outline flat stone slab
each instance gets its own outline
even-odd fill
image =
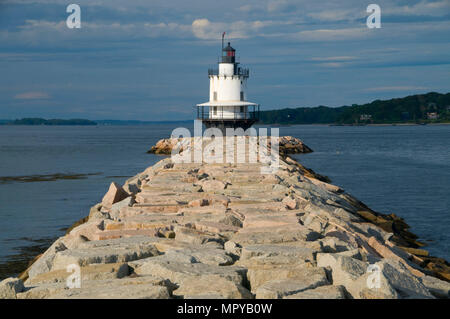
[[[174,296],[180,297],[186,299],[205,299],[206,295],[216,299],[252,299],[253,295],[245,288],[241,285],[222,277],[215,275],[205,275],[200,278],[202,279],[194,278],[189,278],[185,279],[181,282],[180,287],[173,292]]]
[[[78,249],[66,250],[56,253],[53,262],[52,270],[65,269],[71,264],[75,264],[81,266],[86,266],[92,264],[102,264],[126,262],[153,256],[160,255],[154,244],[155,239],[143,237],[131,237],[129,238],[124,238],[100,241],[92,241],[84,243]]]
[[[261,260],[257,264],[253,260],[241,262],[236,265],[242,266],[247,268],[247,278],[252,292],[254,292],[265,283],[274,280],[295,279],[299,277],[303,279],[303,273],[311,273],[312,269],[314,269],[313,273],[318,272],[323,272],[323,269],[315,268],[310,264],[294,264],[280,262],[275,258],[266,263]]]
[[[86,281],[81,281],[81,288],[76,288],[68,289],[64,283],[52,284],[46,284],[35,287],[31,287],[23,293],[19,294],[18,298],[48,299],[167,299],[171,297],[171,292],[173,288],[167,280],[153,276],[144,276],[136,278],[128,278],[108,280]]]
[[[287,213],[283,213],[279,212],[276,214],[261,214],[256,211],[253,213],[248,213],[244,212],[245,219],[243,225],[244,228],[270,227],[284,226],[288,225],[291,226],[299,223],[298,217],[295,214],[286,212]]]
[[[273,244],[300,241],[312,241],[317,239],[321,236],[316,232],[312,231],[301,225],[292,225],[290,226],[262,227],[247,229],[243,229],[233,235],[230,240],[231,240],[242,245],[265,244]]]
[[[165,254],[180,253],[192,256],[195,260],[197,262],[215,266],[224,266],[233,264],[233,258],[223,249],[212,248],[194,249],[190,248],[185,250],[177,251],[169,251]]]
[[[106,240],[92,241],[88,241],[79,246],[82,248],[97,248],[101,247],[104,248],[110,248],[133,247],[139,247],[144,246],[153,245],[163,239],[144,236],[134,236],[134,237],[115,239]]]
[[[176,240],[192,244],[205,244],[209,242],[215,242],[223,244],[226,240],[224,238],[217,234],[186,227],[181,227],[177,226],[174,230],[175,232],[175,236]]]
[[[311,269],[300,274],[296,278],[292,278],[269,281],[257,288],[255,292],[257,299],[279,299],[302,292],[306,290],[311,289],[330,284],[326,276],[324,269],[320,268],[311,268]]]
[[[80,268],[81,281],[100,280],[113,279],[117,279],[125,277],[129,275],[129,266],[125,263],[117,263],[113,264],[94,264]],[[28,286],[31,286],[41,284],[51,283],[66,282],[68,277],[72,274],[64,269],[47,272],[36,276],[28,280],[24,283]]]
[[[187,247],[183,249],[170,249],[166,250],[164,254],[160,256],[159,260],[165,260],[170,262],[193,263],[202,263],[214,266],[220,266],[231,265],[234,261],[227,251],[218,248],[205,246],[203,244],[202,246],[192,247]],[[139,267],[149,261],[156,260],[152,257],[131,262],[130,265],[135,268]]]
[[[155,229],[132,229],[118,230],[114,230],[100,231],[94,234],[92,237],[93,240],[103,240],[112,239],[127,238],[137,236],[144,236],[157,237],[159,233],[159,229],[157,228]],[[163,228],[165,227],[161,227],[161,229]]]
[[[262,258],[284,256],[298,258],[299,262],[314,261],[313,249],[305,247],[288,246],[276,245],[250,245],[242,247],[241,259],[242,261],[253,258],[257,257]]]
[[[147,258],[144,263],[139,263],[136,268],[134,268],[135,273],[139,275],[155,275],[160,277],[169,279],[173,283],[179,284],[183,282],[183,280],[195,277],[200,281],[202,276],[209,275],[215,275],[224,278],[237,284],[242,284],[245,277],[246,269],[241,267],[231,266],[221,266],[219,267],[201,263],[187,263],[167,260],[164,255],[157,257]]]
[[[336,286],[331,285],[327,286],[323,286],[313,289],[308,290],[284,297],[284,299],[346,299],[345,288],[342,286]]]
[[[216,233],[232,232],[236,232],[240,230],[240,227],[225,224],[216,222],[203,221],[201,222],[196,222],[194,223],[195,229],[203,231],[211,232]]]

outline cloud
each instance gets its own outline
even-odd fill
[[[26,92],[18,94],[14,96],[14,99],[23,100],[32,100],[45,99],[49,99],[50,97],[50,95],[44,92],[40,92],[36,91],[34,92]]]
[[[333,22],[347,20],[354,20],[359,19],[365,16],[365,12],[363,10],[351,9],[335,9],[333,10],[324,10],[322,11],[309,13],[308,16],[314,19],[324,22]]]
[[[342,41],[349,40],[362,39],[368,36],[369,29],[364,26],[359,27],[335,29],[321,29],[301,31],[295,34],[294,37],[302,41]]]
[[[326,63],[320,63],[319,65],[324,67],[333,68],[337,68],[341,67],[345,65],[345,63],[333,62],[330,62]]]
[[[235,21],[231,23],[216,22],[212,22],[205,18],[194,20],[192,24],[192,31],[195,37],[204,40],[215,40],[219,38],[223,32],[227,32],[227,38],[232,39],[238,39],[247,38],[252,35],[256,35],[257,31],[268,25],[270,23],[258,21],[249,22],[247,21]]]
[[[423,0],[419,2],[411,5],[397,5],[382,7],[382,13],[400,15],[410,15],[433,16],[442,16],[447,15],[450,11],[450,1],[446,0],[436,1],[425,1]]]
[[[362,39],[371,31],[364,25],[364,18],[367,14],[365,10],[366,6],[351,0],[347,3],[333,0],[319,5],[313,1],[301,1],[287,0],[250,2],[242,5],[237,1],[230,0],[230,7],[236,4],[235,8],[218,15],[217,10],[211,10],[210,2],[206,7],[200,5],[206,2],[200,1],[194,6],[187,6],[184,2],[174,6],[160,0],[150,3],[143,1],[137,1],[138,7],[122,2],[117,6],[103,0],[90,1],[82,1],[82,28],[77,30],[68,29],[65,24],[66,12],[56,16],[54,11],[42,16],[42,20],[18,20],[16,28],[9,29],[0,27],[0,46],[21,46],[36,47],[51,46],[58,47],[67,46],[67,42],[72,42],[74,46],[95,47],[110,43],[114,44],[148,38],[217,40],[225,30],[230,39],[245,39],[259,37],[282,39],[289,41],[340,41]],[[382,10],[382,21],[385,15],[394,14],[408,16],[419,14],[443,15],[450,10],[450,1],[421,1],[413,5],[400,5],[396,2],[388,4],[380,3]],[[418,28],[411,22],[407,28],[403,27],[399,30],[400,23],[396,23],[395,29],[391,26],[391,31],[382,35],[386,38],[405,36],[410,38],[416,34],[406,29]],[[58,0],[48,0],[41,3],[64,3]],[[39,3],[33,0],[27,0],[20,3]],[[383,31],[389,24],[382,22]],[[372,31],[371,36],[381,31]],[[101,11],[103,3],[105,12]],[[198,9],[199,14],[193,10]]]
[[[358,59],[356,58],[358,57],[350,56],[333,56],[329,57],[314,57],[309,60],[316,61],[350,61]]]
[[[165,22],[156,23],[144,22],[135,23],[103,22],[95,23],[81,21],[81,29],[69,29],[66,25],[66,21],[31,20],[26,20],[24,24],[18,27],[16,31],[12,31],[0,30],[0,46],[7,44],[14,46],[39,47],[58,47],[62,46],[66,47],[70,46],[79,48],[104,46],[108,44],[116,44],[119,42],[128,42],[131,40],[150,38],[172,38],[177,39],[181,38],[192,37],[192,26],[171,22],[163,23]]]
[[[358,57],[352,56],[331,56],[327,57],[313,57],[307,60],[319,63],[316,65],[318,65],[322,67],[331,68],[339,68],[344,66],[349,65],[354,61],[358,60]]]

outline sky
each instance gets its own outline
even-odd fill
[[[289,107],[340,106],[429,92],[450,93],[450,0],[345,0],[316,1],[312,0],[122,0],[0,0],[0,120],[27,117],[105,119],[154,121],[192,119],[195,115],[195,104],[206,102],[210,96],[207,69],[214,66],[220,53],[222,31],[226,33],[242,64],[249,68],[248,100],[261,104],[261,110]],[[368,29],[366,7],[373,2],[381,7],[381,28]],[[68,29],[66,8],[72,2],[81,7],[81,28]]]

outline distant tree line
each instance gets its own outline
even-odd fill
[[[450,122],[450,93],[442,94],[434,92],[425,94],[408,96],[403,98],[397,98],[389,100],[378,100],[362,105],[354,104],[350,106],[343,106],[334,108],[325,106],[311,107],[288,108],[276,110],[261,111],[260,116],[260,122],[264,124],[375,124],[398,123],[429,123]]]
[[[97,125],[97,123],[96,122],[84,119],[71,119],[67,120],[59,119],[51,119],[47,120],[42,118],[25,118],[21,119],[17,119],[13,121],[5,122],[2,124],[11,125]]]

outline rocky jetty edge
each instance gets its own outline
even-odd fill
[[[56,240],[46,252],[39,256],[19,278],[8,278],[0,283],[0,298],[252,298],[325,299],[366,298],[449,298],[450,284],[450,266],[445,260],[429,256],[415,235],[408,231],[408,225],[399,217],[375,212],[337,186],[330,184],[328,179],[302,166],[283,151],[278,170],[271,174],[260,174],[261,163],[227,164],[176,164],[169,158],[165,158],[129,180],[122,186],[112,183],[100,203],[91,208],[89,215],[70,228],[66,235]],[[81,267],[81,288],[67,289],[68,266],[74,264]],[[173,141],[163,140],[154,150],[163,146],[165,153]]]
[[[281,155],[294,154],[305,153],[309,153],[313,151],[299,139],[291,136],[283,136],[278,138],[279,151]],[[191,145],[194,143],[194,138],[169,138],[160,140],[146,153],[165,155],[170,155],[173,149],[183,140],[187,142]],[[269,137],[267,142],[269,149],[271,143],[270,139]],[[184,147],[180,147],[180,151],[182,151]]]

